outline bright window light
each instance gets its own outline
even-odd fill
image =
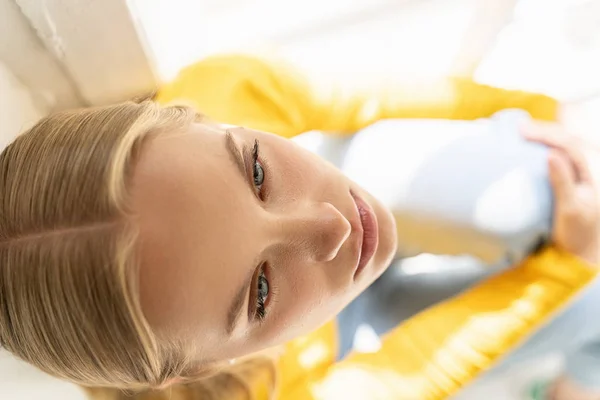
[[[569,100],[596,95],[600,95],[600,30],[600,0],[521,0],[515,10],[515,19],[500,34],[495,45],[481,64],[476,74],[476,79],[482,82],[504,87],[543,92],[561,99]]]
[[[230,51],[255,49],[283,55],[302,68],[317,69],[321,74],[357,76],[386,73],[397,74],[439,75],[445,72],[453,62],[473,13],[475,0],[432,0],[428,1],[400,0],[305,0],[290,1],[270,0],[203,0],[129,0],[130,6],[152,53],[159,76],[163,79],[170,79],[184,66],[211,54]]]

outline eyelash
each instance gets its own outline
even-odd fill
[[[257,320],[263,322],[266,316],[265,298],[264,300],[260,293],[260,289],[257,290],[257,295],[256,312],[256,316]],[[266,281],[266,277],[264,277],[264,273],[262,270],[262,266],[261,269],[257,282],[257,287],[259,287],[261,278],[262,276]],[[270,293],[266,295],[268,299],[268,296]],[[267,287],[268,285],[268,279],[267,281]]]
[[[265,320],[269,309],[276,303],[277,295],[277,288],[271,283],[265,270],[267,267],[265,263],[260,266],[259,274],[256,283],[256,305],[254,314],[257,321],[261,323]],[[264,278],[268,289],[266,298],[263,298],[260,294],[259,284],[262,276]]]
[[[259,140],[255,139],[254,145],[252,151],[252,163],[253,183],[257,191],[257,195],[261,200],[265,200],[265,194],[263,188],[266,178],[266,169],[264,165],[262,160],[259,160],[260,148]],[[256,178],[262,173],[262,182],[259,184],[256,183]]]

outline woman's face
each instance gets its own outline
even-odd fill
[[[214,361],[234,358],[277,345],[316,328],[330,319],[378,277],[389,264],[395,252],[396,240],[393,217],[381,204],[325,161],[288,140],[270,134],[239,128],[226,130],[195,123],[188,132],[158,135],[145,144],[134,172],[132,196],[140,230],[139,246],[141,261],[140,288],[142,306],[149,323],[164,337],[190,344],[197,350],[197,359]]]

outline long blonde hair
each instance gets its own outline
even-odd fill
[[[137,390],[162,387],[174,380],[195,380],[209,370],[190,361],[181,346],[165,343],[155,336],[142,313],[138,293],[138,268],[135,249],[136,231],[128,201],[127,189],[132,167],[145,139],[160,132],[184,129],[197,120],[197,113],[189,107],[162,107],[150,101],[139,103],[129,102],[111,106],[62,112],[45,118],[10,144],[0,156],[0,345],[22,359],[52,375],[86,386]],[[223,372],[224,376],[240,378],[244,369],[237,365],[237,373]],[[221,381],[213,376],[207,383]]]

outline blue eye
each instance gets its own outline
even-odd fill
[[[254,185],[260,190],[264,182],[264,171],[262,167],[259,162],[255,161],[253,169],[253,173]]]
[[[270,291],[269,283],[265,275],[263,270],[261,269],[257,282],[257,298],[256,315],[257,319],[261,321],[265,318],[266,314],[266,310],[265,305],[267,301]]]

